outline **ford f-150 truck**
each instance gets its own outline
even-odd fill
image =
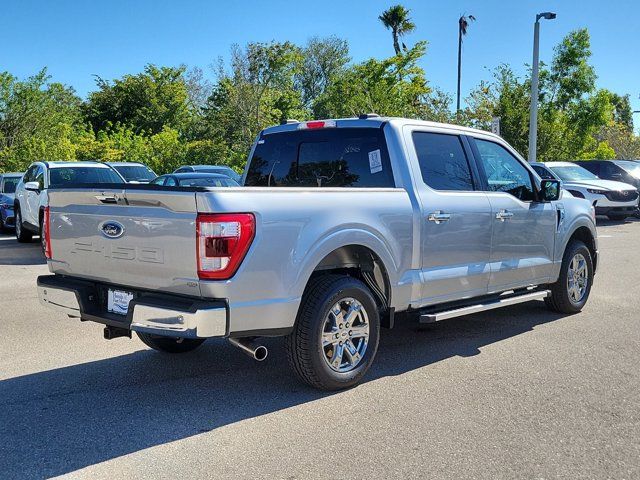
[[[541,180],[524,159],[500,137],[483,131],[410,119],[384,118],[369,114],[359,118],[288,123],[263,130],[254,144],[242,179],[244,186],[228,188],[169,188],[150,185],[95,185],[50,189],[44,221],[46,255],[51,275],[38,277],[39,301],[72,317],[104,324],[104,338],[136,335],[152,349],[174,353],[192,351],[208,338],[223,337],[260,361],[268,354],[259,337],[282,336],[293,371],[305,382],[321,389],[343,389],[359,383],[376,356],[381,327],[392,328],[397,312],[426,323],[533,300],[544,300],[555,312],[579,312],[588,300],[598,256],[594,210],[586,200],[562,194],[558,180]]]

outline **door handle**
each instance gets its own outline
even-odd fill
[[[497,219],[504,222],[504,221],[513,217],[514,213],[507,210],[503,209],[496,213],[496,219]]]
[[[118,197],[115,195],[97,195],[94,197],[102,203],[105,203],[114,204],[118,203]]]
[[[429,214],[427,218],[429,222],[430,221],[434,222],[438,224],[448,221],[451,217],[451,215],[438,210]]]

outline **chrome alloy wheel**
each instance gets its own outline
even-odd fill
[[[323,356],[328,365],[332,370],[343,373],[351,371],[359,365],[366,353],[369,337],[369,323],[367,314],[362,304],[354,298],[344,298],[335,303],[325,318],[321,340],[324,354]]]
[[[587,263],[585,258],[581,253],[577,253],[572,259],[570,263],[567,278],[568,295],[572,303],[576,304],[582,301],[587,291],[588,283],[589,280]]]

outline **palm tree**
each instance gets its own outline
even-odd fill
[[[459,113],[460,111],[460,97],[461,75],[461,50],[463,37],[466,35],[468,26],[470,21],[475,21],[475,17],[472,15],[467,16],[463,14],[459,19],[459,30],[458,53],[458,64],[457,87],[457,107],[456,112]]]
[[[379,19],[387,29],[391,29],[393,40],[393,44],[396,55],[401,53],[399,38],[400,37],[415,30],[415,25],[409,17],[410,11],[403,6],[399,4],[389,8],[380,15]]]

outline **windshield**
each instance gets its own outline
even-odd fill
[[[551,166],[549,167],[561,180],[566,181],[594,180],[600,178],[595,175],[587,170],[577,165],[570,166]]]
[[[114,183],[124,183],[121,177],[114,171],[110,168],[94,167],[59,167],[51,169],[49,174],[50,182],[50,187],[56,188],[65,186],[71,184]]]
[[[614,163],[627,172],[635,177],[640,178],[640,163],[632,161],[617,161]]]
[[[2,193],[8,193],[6,194],[14,193],[16,189],[16,187],[19,182],[21,178],[22,177],[7,177],[4,179],[3,190],[2,188]]]
[[[190,186],[213,187],[226,187],[239,186],[239,184],[232,179],[228,178],[218,177],[204,177],[200,178],[187,178],[179,180],[179,186]]]
[[[127,181],[137,181],[148,182],[156,178],[156,174],[152,170],[145,166],[139,165],[125,165],[121,166],[113,166]]]

